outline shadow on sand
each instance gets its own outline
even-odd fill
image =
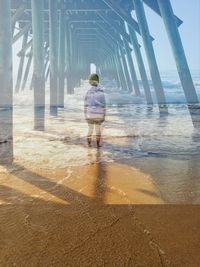
[[[199,237],[199,223],[200,215],[198,206],[162,205],[123,205],[105,204],[107,177],[106,166],[101,159],[101,151],[97,150],[95,159],[91,159],[90,163],[95,167],[95,182],[93,186],[93,197],[89,197],[51,178],[40,175],[18,164],[14,163],[10,172],[9,183],[5,183],[3,178],[0,188],[0,223],[1,227],[0,244],[0,266],[114,266],[194,266],[200,260],[198,251]],[[48,198],[45,193],[63,201],[59,203],[52,198]],[[39,192],[37,196],[29,189],[29,185]],[[186,246],[189,239],[190,245]],[[90,151],[87,157],[91,157]],[[24,182],[27,189],[24,188]]]

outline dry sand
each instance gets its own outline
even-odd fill
[[[49,170],[41,165],[34,165],[28,162],[22,164],[18,161],[11,166],[1,167],[0,172],[0,266],[84,266],[165,266],[200,266],[200,257],[199,240],[200,206],[190,205],[165,205],[156,187],[153,183],[151,177],[134,168],[127,165],[113,162],[108,163],[100,160],[101,152],[97,151],[95,159],[91,154],[90,163],[81,167],[74,166]]]

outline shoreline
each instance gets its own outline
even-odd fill
[[[0,197],[1,201],[0,208],[0,223],[1,227],[0,244],[0,266],[67,266],[95,266],[99,265],[116,266],[197,266],[200,260],[199,237],[200,205],[192,205],[164,204],[150,178],[137,169],[114,163],[99,162],[95,159],[91,159],[91,163],[84,166],[77,167],[73,166],[67,169],[47,171],[37,167],[26,167],[16,162],[7,174],[0,172]],[[120,171],[125,175],[122,179],[120,175]],[[137,190],[143,188],[142,192]]]
[[[29,163],[24,163],[16,162],[6,168],[6,166],[0,168],[0,184],[3,186],[12,188],[12,190],[18,189],[22,192],[30,196],[36,194],[40,200],[40,194],[47,196],[46,202],[47,201],[55,196],[46,193],[61,185],[64,187],[72,189],[79,194],[80,193],[94,201],[100,201],[104,204],[162,204],[164,203],[160,196],[158,191],[151,177],[141,172],[140,170],[125,164],[113,162],[109,162],[101,161],[100,156],[101,152],[97,150],[97,155],[90,154],[90,163],[79,167],[77,166],[70,166],[67,168],[59,168],[51,169],[43,168],[41,163],[38,169],[36,165]],[[43,161],[43,165],[47,162]],[[45,181],[45,187],[43,184]],[[38,191],[38,194],[34,193]]]
[[[199,194],[199,159],[192,157],[188,160],[161,158],[147,156],[133,157],[127,154],[127,148],[132,147],[129,139],[125,140],[112,139],[111,142],[106,141],[105,145],[99,150],[95,148],[91,149],[84,145],[85,139],[77,135],[74,139],[73,130],[78,128],[79,131],[86,130],[86,125],[77,124],[76,120],[71,128],[66,130],[62,119],[55,124],[49,119],[47,132],[33,132],[31,121],[21,119],[14,132],[14,155],[15,159],[13,165],[0,166],[0,266],[9,266],[76,266],[150,266],[154,267],[167,266],[198,266],[200,259],[199,243],[200,235],[199,225],[200,217],[200,205],[191,205],[191,203],[200,203]],[[138,143],[138,149],[145,139],[141,138]],[[118,124],[112,128],[120,129]],[[65,134],[69,138],[62,138]]]

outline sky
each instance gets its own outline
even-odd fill
[[[200,70],[200,0],[171,0],[171,4],[175,15],[179,17],[183,22],[179,27],[179,31],[185,52],[188,64],[191,70]],[[155,38],[153,44],[159,69],[163,70],[167,70],[176,69],[176,67],[172,52],[167,35],[163,22],[160,16],[153,12],[148,6],[144,5],[145,7],[145,11],[151,35]],[[141,39],[139,36],[140,43],[143,44]]]

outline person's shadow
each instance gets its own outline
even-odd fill
[[[92,163],[93,174],[95,179],[94,188],[94,200],[99,203],[105,203],[106,189],[106,179],[107,181],[106,172],[106,164],[107,163],[103,162],[102,152],[101,149],[97,149],[94,153],[91,149],[88,149],[88,161],[91,165]],[[89,171],[91,167],[89,165]]]

